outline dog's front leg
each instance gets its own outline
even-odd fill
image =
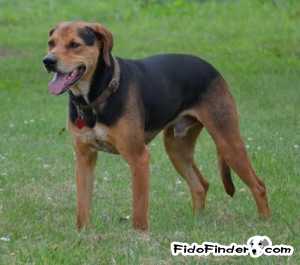
[[[86,226],[89,222],[91,204],[94,178],[94,170],[97,158],[97,152],[91,150],[89,146],[81,142],[77,139],[75,139],[74,144],[75,153],[76,159],[76,164],[75,168],[77,189],[77,226],[78,230]]]
[[[139,155],[128,160],[131,169],[132,175],[132,179],[133,205],[133,228],[140,230],[148,230],[148,215],[149,193],[149,154],[146,145],[143,150]]]
[[[132,175],[132,192],[133,222],[133,228],[142,231],[146,231],[148,228],[148,215],[149,193],[149,153],[147,148],[143,143],[137,149],[137,145],[135,142],[134,146],[128,146],[119,150],[121,154],[129,164]]]

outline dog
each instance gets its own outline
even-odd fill
[[[246,244],[250,246],[250,256],[255,258],[259,257],[264,254],[264,248],[267,246],[271,246],[272,244],[271,240],[266,236],[254,236],[250,238],[249,238]]]
[[[73,138],[76,162],[77,198],[77,226],[79,230],[89,224],[95,166],[98,150],[120,155],[128,162],[132,175],[132,217],[133,227],[139,231],[148,231],[149,179],[149,153],[147,144],[163,130],[165,149],[176,170],[187,181],[192,197],[193,210],[196,214],[204,208],[209,184],[195,163],[193,156],[197,137],[205,127],[216,144],[220,170],[226,193],[233,197],[235,191],[230,172],[231,167],[250,189],[255,200],[260,217],[270,216],[265,184],[257,176],[251,164],[240,134],[237,109],[227,83],[218,71],[210,64],[204,60],[192,55],[178,54],[164,54],[152,56],[141,60],[124,59],[112,56],[113,40],[112,33],[101,24],[78,21],[60,23],[49,31],[48,53],[43,60],[44,67],[54,75],[48,86],[51,94],[58,95],[68,92],[69,100],[68,128]]]

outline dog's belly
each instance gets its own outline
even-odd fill
[[[113,154],[119,154],[117,148],[112,144],[111,137],[109,133],[110,132],[110,128],[98,122],[94,128],[83,127],[85,128],[72,130],[73,135],[80,139],[80,141],[87,144],[96,151],[101,151]],[[185,117],[177,117],[175,120],[165,127],[172,126],[174,127],[174,136],[179,137],[185,136],[187,130],[194,124],[194,120],[190,120]],[[145,144],[150,143],[157,135],[161,130],[157,130],[155,131],[145,131],[144,140]]]
[[[156,130],[158,131],[149,132],[145,132],[145,137],[144,135],[145,140],[145,144],[147,144],[151,142],[157,135],[160,131]]]
[[[102,124],[97,123],[97,125],[93,128],[89,128],[85,127],[79,130],[79,129],[73,127],[71,131],[73,135],[77,138],[82,142],[87,144],[91,146],[90,147],[96,151],[101,151],[113,154],[119,154],[119,153],[116,147],[112,144],[110,140],[109,129],[108,127]],[[159,132],[160,131],[157,131],[153,132],[145,132],[145,144],[147,144],[156,137],[156,136]]]
[[[109,129],[105,126],[100,124],[96,124],[96,125],[93,129],[95,136],[95,140],[94,138],[93,144],[98,151],[102,151],[114,154],[118,154],[118,152],[112,143],[110,143],[109,138],[109,132],[108,134]]]
[[[118,150],[116,148],[113,144],[110,143],[109,138],[109,128],[101,124],[97,124],[93,129],[94,133],[94,138],[92,141],[93,146],[99,151],[102,151],[114,154],[119,154]],[[159,132],[160,131],[157,131],[153,132],[145,132],[145,144],[147,144],[151,142],[156,136]]]
[[[94,128],[89,128],[85,127],[80,130],[76,129],[72,131],[73,135],[80,139],[80,141],[89,145],[90,145],[90,147],[96,151],[101,151],[114,154],[118,154],[117,150],[114,146],[109,140],[109,128],[101,124],[97,124]]]
[[[97,140],[96,140],[94,145],[93,145],[97,151],[100,151],[113,154],[119,154],[119,153],[113,145],[105,141]]]

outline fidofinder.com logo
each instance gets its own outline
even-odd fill
[[[229,245],[222,245],[218,243],[210,242],[204,242],[200,245],[196,243],[189,244],[184,242],[171,242],[171,252],[173,256],[183,255],[184,256],[206,256],[210,255],[217,256],[247,256],[249,255],[254,258],[257,258],[263,255],[268,256],[289,256],[293,255],[294,249],[292,246],[283,244],[277,245],[273,245],[271,239],[266,236],[259,236],[259,235],[251,237],[247,240],[247,244],[241,244],[232,243]]]

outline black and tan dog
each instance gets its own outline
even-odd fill
[[[270,214],[268,205],[265,185],[256,175],[247,155],[245,147],[239,132],[238,115],[234,101],[223,78],[214,67],[196,56],[173,54],[159,55],[140,60],[128,60],[113,57],[111,53],[113,42],[112,34],[102,24],[81,22],[62,22],[49,32],[49,51],[43,62],[48,71],[54,72],[53,80],[48,84],[51,94],[58,95],[68,91],[70,97],[68,127],[74,138],[74,145],[76,156],[77,198],[77,225],[79,229],[88,224],[94,177],[94,171],[98,150],[119,154],[127,161],[132,172],[133,210],[133,227],[140,230],[147,230],[148,226],[147,218],[149,195],[149,153],[146,145],[162,130],[164,134],[164,144],[169,157],[179,174],[185,178],[191,192],[194,212],[204,208],[208,183],[196,165],[193,156],[196,140],[202,129],[206,128],[216,144],[222,178],[227,193],[232,196],[235,190],[230,173],[231,167],[249,187],[254,197],[259,214],[264,217]]]

